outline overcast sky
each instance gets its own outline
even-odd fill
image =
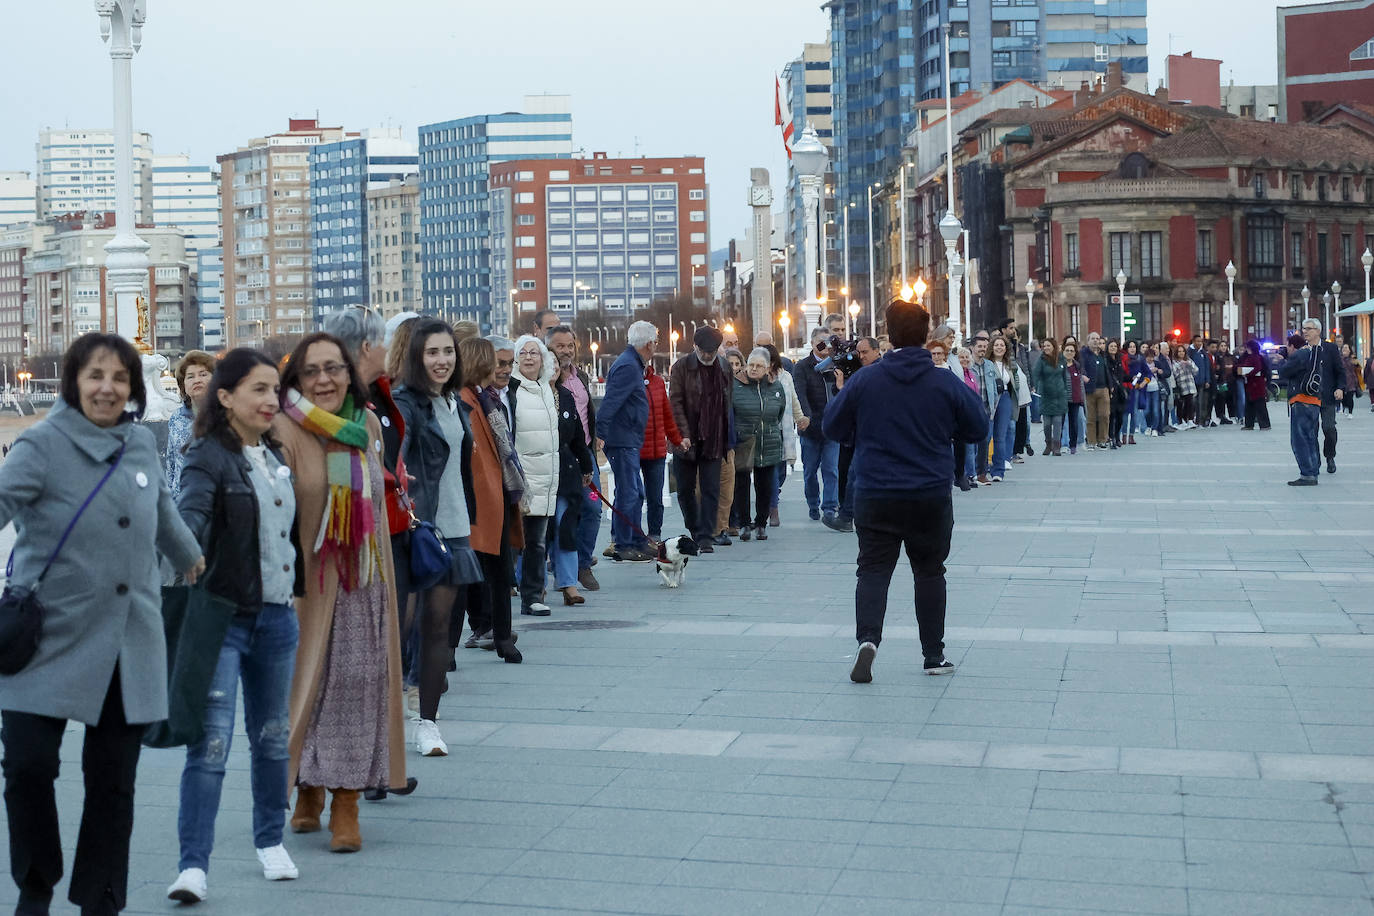
[[[402,126],[413,138],[419,124],[476,114],[519,109],[524,93],[567,92],[573,96],[575,146],[616,155],[705,155],[712,189],[712,245],[719,248],[748,223],[745,195],[750,167],[766,166],[779,186],[786,166],[773,120],[773,78],[807,41],[824,41],[828,20],[818,0],[695,0],[687,4],[637,0],[412,0],[301,2],[286,0],[150,0],[143,50],[134,60],[135,128],[151,132],[157,153],[186,152],[205,164],[249,139],[285,127],[288,116],[319,116],[327,124],[349,127]],[[44,126],[107,127],[111,121],[110,70],[91,0],[8,1],[0,65],[7,89],[0,107],[0,169],[33,170],[36,132]],[[1169,48],[1224,59],[1222,73],[1239,84],[1275,82],[1275,0],[1150,0],[1151,87],[1157,84]]]

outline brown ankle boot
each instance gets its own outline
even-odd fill
[[[307,833],[316,832],[321,829],[320,815],[324,809],[325,791],[324,787],[298,786],[296,806],[290,822],[292,831],[296,833]]]
[[[358,816],[358,791],[347,789],[331,789],[332,799],[330,811],[331,851],[342,853],[359,851],[361,847],[361,840]]]

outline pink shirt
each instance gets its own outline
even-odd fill
[[[587,445],[591,444],[592,438],[590,434],[588,418],[588,411],[590,399],[588,391],[575,371],[564,380],[563,384],[573,396],[576,408],[579,415]]]

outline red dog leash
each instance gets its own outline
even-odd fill
[[[587,485],[603,504],[608,507],[613,514],[631,527],[633,531],[650,545],[654,553],[657,553],[661,542],[649,537],[636,522],[617,509],[605,496],[593,481]]]

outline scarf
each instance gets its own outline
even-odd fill
[[[478,391],[478,398],[492,430],[502,471],[503,488],[511,505],[519,504],[523,497],[526,484],[522,468],[513,445],[500,393],[493,385]]]
[[[326,453],[327,497],[314,549],[323,561],[334,560],[343,590],[350,592],[371,582],[381,569],[372,499],[365,410],[355,405],[351,394],[347,395],[338,415],[319,409],[297,390],[289,388],[282,393],[282,411],[305,430],[324,440]],[[322,586],[325,566],[322,561],[320,573]]]
[[[692,432],[694,444],[700,443],[697,454],[703,461],[723,457],[728,448],[728,408],[727,399],[732,379],[720,366],[720,356],[710,364],[703,363],[694,355],[698,365],[697,371],[700,381],[700,394],[697,413],[697,429]]]

